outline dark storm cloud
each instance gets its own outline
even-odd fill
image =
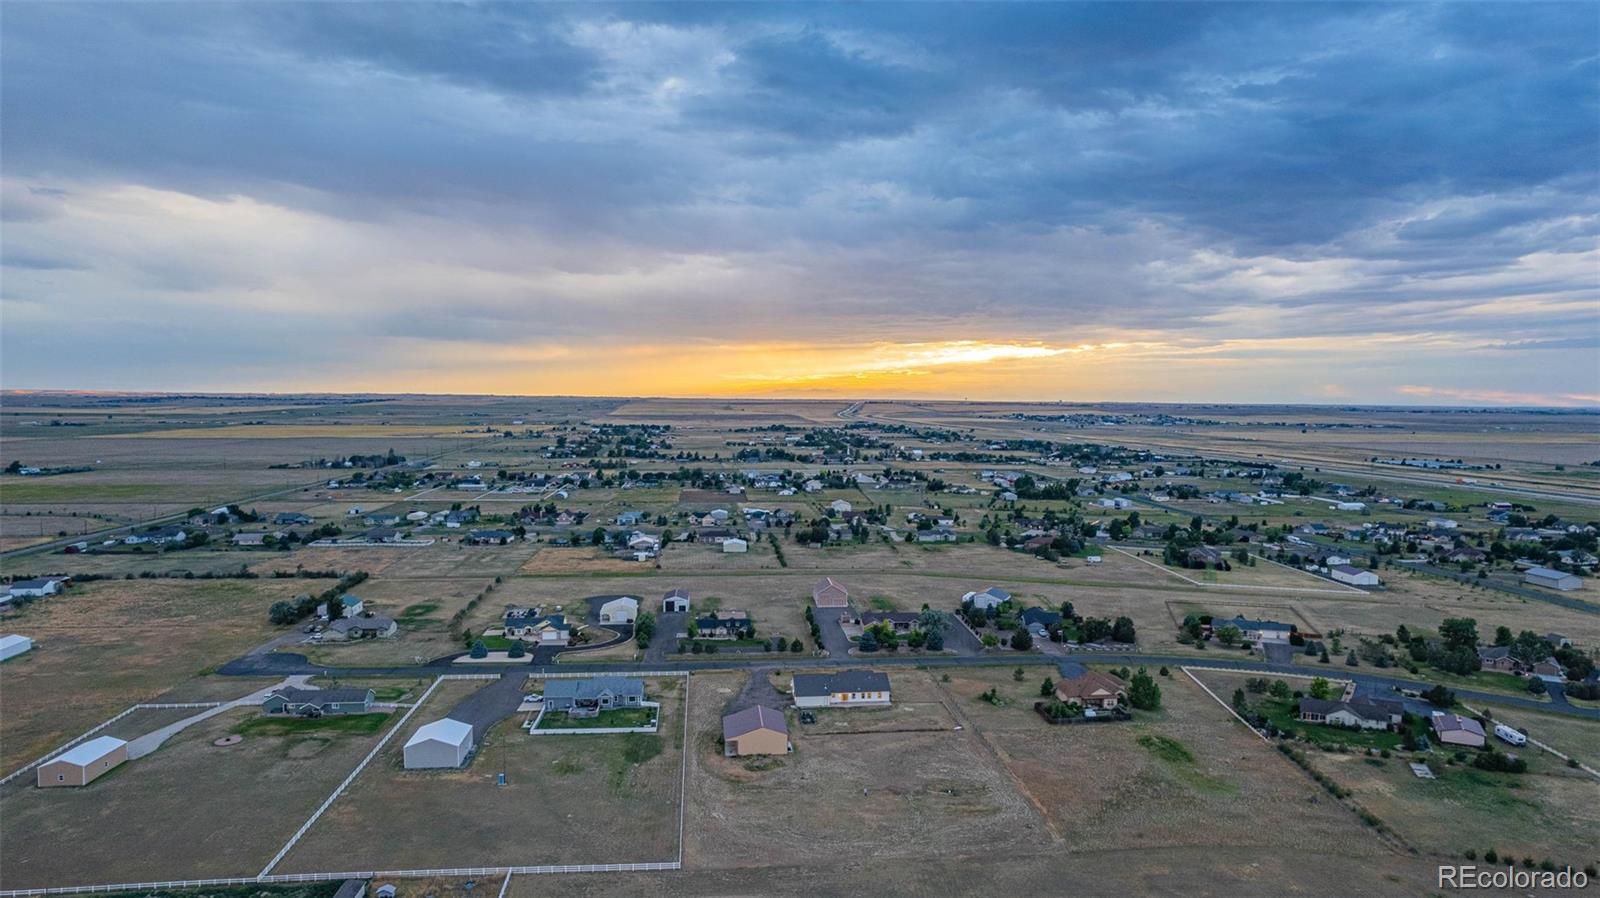
[[[1581,301],[1597,297],[1600,18],[1582,4],[939,4],[935,5],[85,4],[7,3],[0,45],[7,287],[61,311],[62,321],[17,315],[5,338],[69,339],[73,320],[120,296],[126,303],[215,291],[242,305],[295,302],[319,291],[372,334],[506,343],[531,330],[577,340],[587,333],[801,334],[820,339],[869,326],[893,336],[969,328],[974,315],[999,332],[1057,334],[1085,327],[1196,328],[1250,306],[1288,313],[1260,319],[1285,337],[1323,310],[1461,336],[1533,346],[1600,323]],[[1514,296],[1517,325],[1448,309]]]

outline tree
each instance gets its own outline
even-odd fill
[[[1497,626],[1495,636],[1494,645],[1500,647],[1510,646],[1513,641],[1513,635],[1511,629],[1507,626]]]
[[[1331,684],[1325,677],[1317,677],[1312,680],[1308,692],[1313,699],[1324,700],[1329,699],[1331,692]]]
[[[1136,631],[1133,621],[1128,616],[1118,616],[1112,625],[1111,635],[1113,641],[1130,644],[1136,642]]]
[[[1292,688],[1283,680],[1279,679],[1274,681],[1270,689],[1271,694],[1275,699],[1286,700],[1292,697]]]
[[[1055,692],[1055,687],[1052,679],[1046,677],[1041,684],[1039,692],[1040,696],[1045,697],[1051,696]]]
[[[1031,634],[1026,627],[1020,626],[1013,632],[1010,642],[1012,648],[1021,651],[1026,651],[1032,649],[1033,645],[1033,639]]]
[[[342,600],[342,596],[333,596],[328,599],[326,603],[327,609],[327,619],[330,624],[334,621],[338,620],[344,617],[344,609]]]
[[[1422,698],[1437,707],[1446,708],[1451,707],[1455,702],[1454,693],[1441,684],[1432,687],[1421,694]]]
[[[1538,634],[1532,631],[1526,630],[1520,632],[1510,644],[1509,654],[1518,661],[1530,666],[1551,657],[1552,652],[1550,645]]]
[[[1321,649],[1319,657],[1319,662],[1324,664],[1329,663],[1329,655],[1327,650],[1325,647]]]
[[[1355,651],[1351,650],[1347,655],[1345,662],[1347,666],[1358,666],[1359,662]]]
[[[1228,624],[1218,628],[1215,634],[1218,641],[1226,647],[1232,647],[1238,643],[1242,635],[1240,630],[1232,624]]]
[[[1242,716],[1247,715],[1249,711],[1248,703],[1245,691],[1241,688],[1236,688],[1232,697],[1232,707]]]
[[[656,620],[654,614],[650,612],[641,612],[635,622],[635,640],[641,648],[648,647],[656,630]]]
[[[1445,618],[1440,624],[1439,633],[1446,646],[1453,649],[1476,649],[1478,642],[1478,635],[1475,618]]]
[[[485,643],[482,639],[478,639],[473,642],[470,651],[470,657],[474,659],[481,659],[487,657],[487,647]]]
[[[790,653],[801,653],[803,650],[803,645],[801,639],[797,637],[790,643]]]
[[[1161,691],[1154,678],[1147,673],[1142,666],[1131,678],[1128,694],[1129,703],[1136,709],[1149,711],[1157,709],[1161,702]]]
[[[272,604],[269,610],[269,621],[276,625],[286,625],[295,623],[300,617],[300,613],[293,603],[286,601],[277,601]]]
[[[874,631],[870,628],[863,631],[859,640],[858,647],[861,652],[876,652],[879,647],[877,638]]]
[[[516,639],[511,644],[508,651],[508,657],[514,659],[521,658],[526,656],[526,646],[522,639]]]
[[[1527,690],[1530,694],[1537,695],[1542,695],[1546,693],[1547,689],[1546,685],[1543,680],[1537,677],[1529,677],[1528,682]]]

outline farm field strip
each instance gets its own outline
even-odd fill
[[[1220,588],[1288,592],[1314,594],[1344,595],[1350,593],[1366,595],[1362,590],[1340,585],[1339,589],[1328,589],[1312,587],[1279,586],[1275,585],[1205,583],[1191,578],[1183,574],[1137,556],[1117,546],[1109,545],[1111,549],[1142,563],[1172,575],[1189,584],[1198,587],[1212,589]]]

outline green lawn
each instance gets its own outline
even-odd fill
[[[892,612],[897,610],[895,603],[888,598],[880,596],[874,596],[869,599],[869,604],[873,610],[885,612]]]
[[[255,717],[242,722],[233,728],[233,732],[247,736],[283,736],[305,734],[371,735],[380,732],[391,716],[387,711],[363,714],[333,715],[315,718],[291,717]]]
[[[1395,732],[1359,730],[1300,722],[1297,716],[1297,702],[1293,699],[1277,699],[1264,697],[1248,701],[1252,708],[1266,716],[1269,722],[1281,730],[1292,731],[1323,747],[1343,745],[1359,748],[1375,748],[1396,751],[1401,750],[1404,734]]]
[[[601,712],[598,716],[590,718],[572,718],[563,712],[547,714],[541,719],[539,729],[584,729],[607,728],[642,727],[649,726],[654,717],[656,709],[648,708],[623,708]]]

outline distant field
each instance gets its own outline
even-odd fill
[[[333,438],[447,436],[453,439],[479,439],[496,436],[480,431],[465,431],[461,427],[417,425],[306,425],[302,424],[282,425],[269,424],[265,425],[227,425],[215,427],[190,427],[127,433],[118,435],[123,438],[150,439],[236,439]]]
[[[36,602],[27,608],[0,616],[0,630],[28,635],[36,641],[36,649],[4,663],[3,715],[0,719],[0,769],[8,772],[136,702],[149,701],[264,641],[280,630],[267,623],[266,611],[272,602],[305,588],[305,580],[214,580],[113,580],[77,585],[61,596]],[[251,687],[241,685],[230,697],[246,694]]]

